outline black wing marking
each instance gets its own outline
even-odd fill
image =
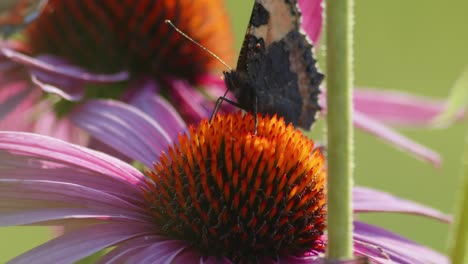
[[[228,87],[234,94],[240,106],[247,111],[252,111],[256,102],[258,112],[278,115],[284,117],[285,121],[309,130],[311,125],[315,120],[316,113],[321,109],[318,103],[319,86],[324,76],[316,69],[316,61],[313,56],[311,43],[304,34],[300,32],[300,14],[295,0],[284,1],[272,0],[257,0],[254,6],[246,36],[240,54],[236,70],[225,73],[225,79]]]

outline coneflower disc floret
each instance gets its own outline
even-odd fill
[[[285,254],[301,254],[323,249],[321,238],[325,225],[325,195],[326,173],[324,158],[318,147],[314,149],[314,142],[305,136],[291,125],[286,125],[282,119],[258,116],[257,134],[254,134],[254,116],[239,114],[217,115],[212,122],[202,121],[198,127],[191,127],[188,135],[179,135],[179,143],[173,147],[154,164],[154,171],[150,172],[150,178],[154,181],[153,188],[146,196],[150,213],[158,225],[167,236],[188,241],[206,255],[227,257],[235,262],[243,262]]]

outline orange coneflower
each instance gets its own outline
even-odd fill
[[[11,263],[73,263],[105,248],[111,248],[101,254],[100,263],[306,263],[321,263],[327,241],[325,220],[326,200],[324,191],[326,176],[324,157],[314,143],[298,130],[274,117],[258,116],[257,134],[253,134],[254,118],[251,114],[217,115],[212,122],[204,121],[179,138],[166,154],[153,151],[153,147],[168,142],[159,131],[146,130],[144,134],[133,133],[132,127],[115,132],[116,140],[127,140],[116,148],[120,151],[134,154],[133,158],[154,169],[145,175],[125,162],[102,153],[44,136],[14,132],[0,132],[0,200],[0,225],[43,225],[54,224],[73,225],[73,230],[62,235],[13,259]],[[366,256],[371,263],[448,263],[446,256],[380,228],[354,220],[355,255]],[[355,212],[400,212],[424,215],[446,221],[448,217],[435,210],[367,188],[355,188],[353,205]]]

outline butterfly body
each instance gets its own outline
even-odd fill
[[[324,76],[318,72],[312,50],[313,46],[306,36],[301,31],[300,26],[301,16],[296,1],[290,0],[283,1],[275,0],[256,0],[254,6],[246,36],[243,43],[236,70],[225,73],[225,81],[227,86],[233,93],[240,107],[248,111],[280,116],[284,118],[287,123],[292,123],[296,126],[308,129],[315,120],[316,115],[320,108],[318,102],[319,86]]]

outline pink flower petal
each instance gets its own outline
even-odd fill
[[[73,101],[78,101],[84,98],[85,93],[84,82],[63,78],[59,78],[48,76],[44,74],[40,74],[40,72],[36,72],[31,74],[31,78],[32,82],[42,89],[44,92],[58,95],[66,100]]]
[[[130,219],[134,221],[140,221],[145,218],[141,207],[141,203],[131,203],[128,198],[124,200],[112,194],[107,193],[100,190],[74,184],[36,180],[22,180],[0,179],[0,197],[2,201],[0,204],[0,225],[4,226],[13,225],[38,224],[44,225],[44,221],[78,218],[109,219]]]
[[[126,262],[128,258],[134,255],[155,243],[156,243],[162,240],[166,240],[167,238],[161,236],[153,235],[150,235],[142,237],[137,237],[119,244],[118,246],[108,253],[101,259],[100,258],[99,263],[104,263],[108,264],[115,263],[122,263]]]
[[[222,75],[218,75],[207,74],[203,75],[202,75],[197,78],[196,83],[200,84],[202,86],[214,87],[214,88],[219,90],[219,94],[223,94],[224,92],[227,88],[223,79]]]
[[[15,132],[6,132],[0,131],[0,153],[3,155],[10,155],[18,156],[19,160],[30,158],[29,163],[24,163],[17,167],[22,167],[26,165],[30,166],[30,163],[39,161],[46,162],[47,167],[56,164],[68,165],[77,169],[81,169],[90,173],[94,173],[101,174],[127,185],[137,185],[142,183],[145,178],[139,171],[128,164],[105,154],[45,136],[34,134]],[[8,160],[0,159],[4,162],[14,162],[10,159]]]
[[[76,66],[71,65],[59,58],[51,55],[43,55],[38,58],[34,58],[8,48],[0,48],[0,54],[5,56],[13,61],[24,65],[32,69],[42,71],[46,73],[55,74],[77,80],[78,81],[83,81],[91,83],[111,83],[128,80],[129,76],[128,72],[121,72],[113,74],[95,74],[82,69]]]
[[[203,93],[207,94],[209,98],[212,98],[214,102],[226,94],[225,97],[230,100],[235,102],[236,100],[234,96],[231,92],[226,93],[227,89],[224,81],[218,76],[205,76],[202,80],[204,85],[203,89]],[[226,102],[223,102],[220,107],[219,111],[216,113],[227,113],[235,111],[240,109],[238,107],[233,105]],[[211,117],[211,112],[210,115]]]
[[[173,139],[177,136],[179,132],[184,132],[187,128],[184,121],[182,119],[177,113],[173,106],[160,96],[155,94],[152,92],[158,88],[150,89],[146,89],[142,87],[141,92],[137,93],[129,103],[141,110],[157,122],[164,125],[164,127],[169,135],[173,135]],[[142,85],[147,86],[158,86],[154,80],[148,80]]]
[[[172,80],[171,85],[172,89],[170,90],[171,94],[171,98],[175,101],[179,111],[189,123],[195,123],[200,121],[201,119],[209,117],[214,107],[214,103],[210,100],[206,98],[199,92],[194,89],[188,82],[180,80]]]
[[[68,100],[76,101],[81,99],[84,94],[84,83],[113,83],[127,80],[129,76],[127,72],[121,72],[114,74],[94,74],[75,66],[73,66],[56,57],[45,55],[38,58],[33,58],[21,53],[8,48],[0,48],[0,54],[10,59],[15,62],[23,65],[27,67],[31,70],[32,78],[33,82],[40,86],[44,91],[57,94]]]
[[[353,211],[357,213],[364,212],[390,212],[414,214],[433,218],[444,222],[451,223],[451,217],[437,210],[405,199],[399,198],[388,193],[364,187],[353,187]]]
[[[369,258],[377,263],[391,263],[412,264],[439,263],[437,264],[449,263],[447,258],[431,249],[415,243],[409,240],[385,230],[377,227],[360,222],[354,222],[355,233],[354,231],[355,250],[356,252],[369,257]]]
[[[51,103],[48,101],[42,101],[37,104],[31,109],[29,111],[34,113],[30,113],[27,115],[35,117],[33,125],[32,131],[39,134],[45,135],[66,141],[72,143],[81,145],[85,145],[88,141],[87,135],[86,135],[73,124],[68,118],[64,117],[60,118],[56,114],[52,107]]]
[[[29,83],[25,82],[18,83],[10,82],[0,88],[0,109],[0,130],[21,131],[33,131],[35,121],[33,118],[35,111],[34,107],[41,94],[39,91],[33,89]]]
[[[379,138],[404,151],[408,152],[415,157],[429,162],[436,167],[440,167],[441,159],[438,153],[424,146],[419,144],[408,138],[398,132],[371,118],[364,113],[359,112],[355,109],[353,116],[353,122],[354,126]],[[323,92],[320,100],[322,108],[322,114],[326,114],[326,92]]]
[[[81,168],[73,165],[66,161],[50,161],[46,158],[29,156],[29,154],[11,153],[6,153],[0,149],[0,159],[1,171],[0,179],[6,179],[24,181],[36,181],[49,182],[52,184],[70,184],[87,187],[93,189],[102,191],[113,195],[120,198],[136,202],[141,198],[141,192],[133,185],[123,184],[121,179]]]
[[[131,238],[145,235],[151,228],[145,225],[132,222],[131,224],[127,222],[117,222],[115,223],[97,224],[97,225],[86,227],[67,233],[59,237],[41,245],[9,261],[11,264],[32,263],[73,263],[101,250]]]
[[[131,263],[168,263],[166,264],[175,263],[183,263],[178,261],[177,262],[177,257],[182,251],[188,247],[187,243],[180,240],[163,240],[156,242],[140,251],[139,253],[131,257],[124,262]],[[195,260],[192,260],[192,264],[198,262],[196,258]]]
[[[31,86],[24,82],[16,82],[14,83],[10,83],[1,87],[0,90],[0,120],[4,119],[6,115],[15,110],[15,107],[21,103],[29,98],[32,92]]]
[[[374,135],[381,139],[398,148],[409,153],[415,157],[420,159],[426,161],[430,162],[434,167],[440,167],[441,163],[441,159],[439,155],[434,151],[424,146],[419,144],[404,136],[396,131],[357,111],[354,111],[353,118],[353,122],[356,127],[364,131]]]
[[[314,44],[318,43],[320,36],[322,28],[323,14],[323,0],[298,0],[299,7],[302,13],[302,27]]]
[[[360,89],[355,89],[354,96],[354,106],[357,111],[364,113],[369,117],[373,119],[378,120],[382,123],[387,123],[393,125],[409,127],[424,126],[433,126],[433,119],[443,112],[446,106],[445,100],[441,100],[418,96],[400,91],[386,90]],[[464,111],[460,111],[457,117],[460,121],[465,115]]]
[[[218,257],[205,257],[201,256],[200,252],[198,252],[192,248],[190,248],[180,253],[177,257],[177,262],[175,263],[186,263],[207,264],[232,264],[232,262],[227,259],[228,258]]]
[[[94,137],[116,150],[129,157],[139,161],[149,167],[158,160],[162,151],[167,149],[170,143],[172,145],[172,139],[163,127],[165,124],[157,122],[141,111],[136,108],[121,102],[110,100],[94,100],[86,103],[74,112],[70,118],[78,126],[84,129]]]
[[[148,94],[146,95],[155,94],[161,94],[161,90],[160,86],[158,82],[151,78],[145,77],[141,77],[143,78],[138,78],[134,80],[131,80],[129,84],[127,85],[126,90],[121,99],[122,101],[127,102],[131,101],[132,100],[140,94]]]
[[[204,257],[194,248],[188,248],[186,243],[182,241],[172,240],[168,239],[167,237],[154,235],[149,235],[142,237],[137,237],[118,245],[115,249],[111,251],[98,261],[101,263],[167,263],[208,264],[232,264],[232,262],[225,258],[217,257]],[[166,250],[167,255],[161,255],[159,251],[155,251],[151,246],[161,248],[157,250]],[[149,261],[151,259],[148,258],[156,258],[157,261]],[[309,261],[303,263],[314,263]],[[142,258],[144,258],[148,261],[143,261]]]
[[[58,118],[54,112],[51,104],[48,100],[43,100],[38,103],[41,94],[39,90],[33,90],[27,82],[22,82],[18,83],[10,83],[3,87],[5,88],[0,90],[0,103],[3,97],[5,102],[0,104],[0,112],[4,112],[5,114],[15,106],[17,108],[4,119],[0,121],[0,128],[3,130],[26,131],[33,131],[40,134],[47,135],[70,142],[83,145],[89,141],[84,132],[80,130],[66,118]],[[177,116],[174,110],[168,110],[171,106],[162,99],[153,94],[146,97],[142,95],[139,104],[147,109],[153,111],[152,115],[156,116],[160,119],[163,118],[165,123],[165,127],[169,134],[176,137],[178,133],[185,130],[185,126],[179,116]],[[21,102],[16,102],[16,96],[18,100],[23,99]]]

